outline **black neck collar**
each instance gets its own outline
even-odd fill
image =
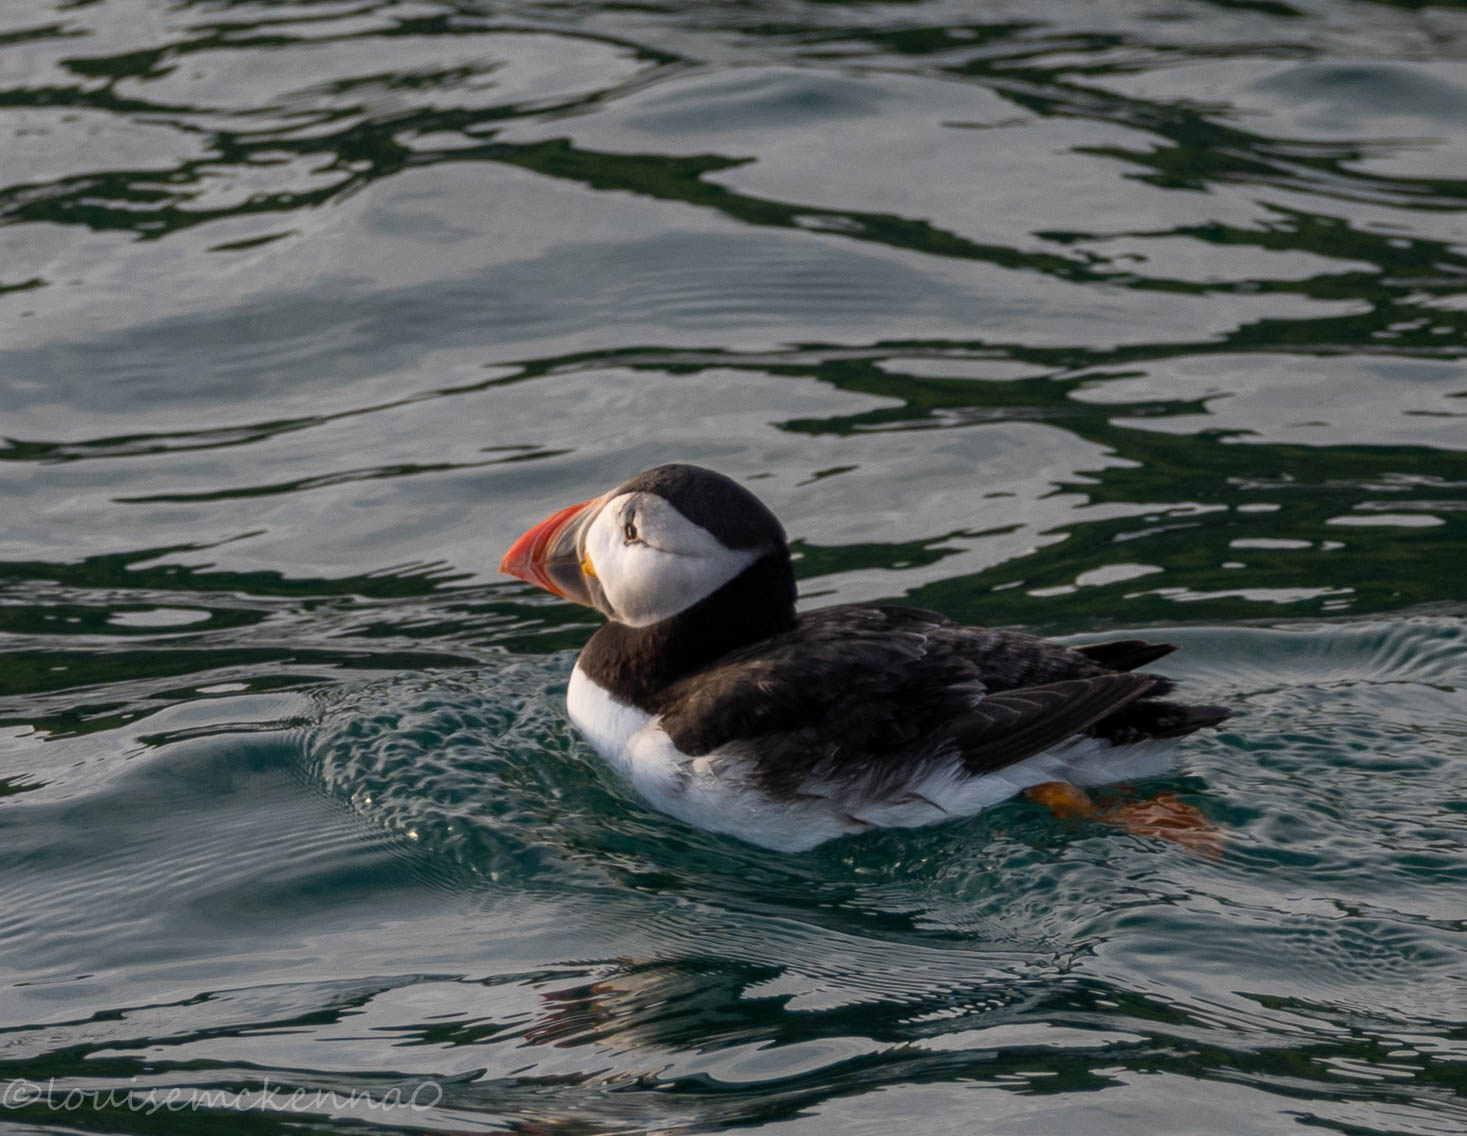
[[[654,712],[658,694],[669,684],[737,648],[763,640],[793,626],[795,619],[795,583],[787,549],[780,548],[761,557],[723,587],[683,612],[650,626],[632,627],[612,621],[592,635],[577,663],[589,678],[621,702]]]

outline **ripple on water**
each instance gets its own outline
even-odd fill
[[[323,697],[319,723],[305,742],[308,759],[330,791],[346,799],[362,817],[438,855],[446,855],[493,878],[534,876],[546,854],[554,856],[557,828],[572,827],[588,807],[584,798],[592,777],[572,756],[573,744],[567,725],[552,711],[554,693],[565,686],[566,660],[506,660],[503,665],[469,674],[429,674],[329,691]]]
[[[1467,721],[1467,640],[1459,620],[1421,619],[1296,630],[1241,629],[1173,634],[1185,647],[1166,668],[1198,692],[1234,703],[1238,716],[1222,731],[1195,736],[1181,751],[1178,786],[1226,828],[1229,849],[1215,866],[1168,846],[1102,828],[1062,825],[1021,801],[964,822],[832,842],[805,856],[784,857],[691,829],[649,810],[600,763],[563,720],[562,698],[569,656],[508,660],[495,668],[365,686],[328,699],[307,750],[327,785],[372,822],[493,879],[530,881],[552,863],[567,874],[540,878],[536,886],[576,887],[595,882],[675,901],[648,916],[668,945],[704,943],[715,921],[722,957],[767,958],[773,941],[801,956],[818,934],[826,962],[841,956],[842,997],[904,999],[934,980],[888,965],[895,951],[932,953],[1086,951],[1120,940],[1132,954],[1190,952],[1201,972],[1216,975],[1241,967],[1296,982],[1306,970],[1325,985],[1385,981],[1402,959],[1407,973],[1442,973],[1460,960],[1448,893],[1464,879],[1463,812],[1456,788]],[[823,964],[804,968],[819,984],[833,973]]]

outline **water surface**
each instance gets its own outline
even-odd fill
[[[0,12],[0,1094],[16,1131],[887,1132],[918,1120],[931,1132],[1456,1134],[1467,1128],[1467,574],[1467,8],[1409,3],[916,3],[46,2]],[[1166,789],[1202,809],[1228,833],[1220,860],[1014,803],[971,820],[778,855],[689,829],[647,810],[565,723],[563,685],[593,618],[494,573],[508,542],[545,513],[672,458],[712,465],[752,485],[787,524],[807,605],[884,598],[1060,636],[1160,635],[1183,646],[1165,669],[1236,718],[1185,746]],[[148,1111],[170,1089],[248,1094]]]

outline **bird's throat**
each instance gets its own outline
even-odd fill
[[[585,647],[577,664],[587,677],[622,703],[653,711],[659,693],[671,683],[740,648],[761,641],[792,627],[795,621],[795,583],[787,551],[782,549],[766,554],[712,594],[683,611],[656,624],[636,628],[612,621],[595,633]]]

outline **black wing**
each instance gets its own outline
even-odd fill
[[[930,611],[869,605],[842,605],[805,615],[793,630],[726,657],[666,689],[658,704],[663,726],[683,753],[704,754],[735,744],[755,762],[760,778],[771,791],[793,793],[816,772],[860,777],[876,784],[902,776],[914,761],[955,753],[974,774],[1002,768],[1096,726],[1123,708],[1169,685],[1159,676],[1118,674],[1085,652],[1021,633],[964,627]],[[1116,654],[1135,655],[1135,641]]]

